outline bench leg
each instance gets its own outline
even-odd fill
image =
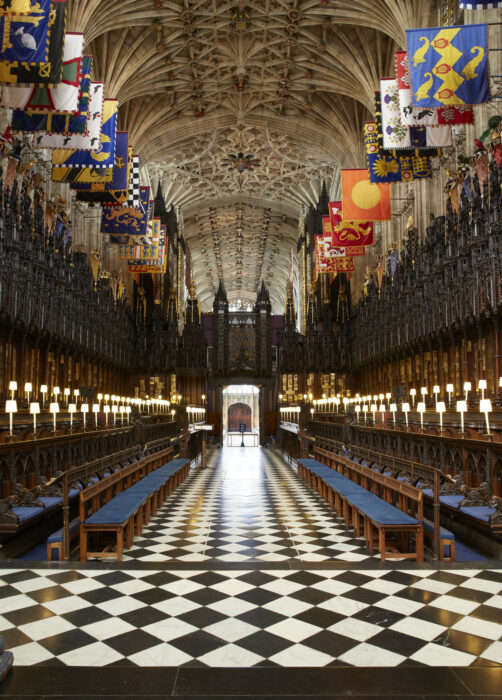
[[[416,560],[420,562],[424,562],[424,550],[423,531],[422,527],[417,529],[415,540],[416,540],[415,544],[416,550]]]
[[[366,520],[367,522],[367,544],[370,554],[373,554],[374,549],[373,536],[374,538],[373,531],[373,525],[371,521],[367,518]]]
[[[386,547],[386,541],[385,532],[384,528],[381,527],[378,529],[379,533],[379,546],[381,557],[381,561],[385,561]]]
[[[124,535],[123,528],[119,528],[117,531],[117,561],[122,561],[123,545],[123,541]]]
[[[88,543],[88,534],[86,530],[82,526],[80,529],[80,561],[87,561]]]

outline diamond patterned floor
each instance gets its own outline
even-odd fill
[[[277,451],[252,449],[228,448],[211,454],[209,462],[215,464],[213,468],[194,471],[182,488],[178,490],[143,532],[142,537],[135,538],[133,547],[124,558],[145,561],[174,561],[196,562],[213,560],[235,562],[257,561],[274,562],[292,559],[314,562],[334,560],[352,562],[362,561],[369,558],[362,539],[355,539],[333,515],[326,506],[307,490],[290,466],[284,462]]]
[[[212,469],[196,469],[139,538],[123,564],[101,562],[64,568],[52,563],[23,569],[11,562],[0,567],[0,631],[6,647],[14,652],[16,666],[35,665],[92,667],[101,666],[164,667],[297,667],[502,666],[502,569],[491,563],[477,568],[460,565],[381,564],[379,558],[369,556],[360,540],[354,539],[319,500],[310,493],[277,451],[248,448],[214,451]]]
[[[502,665],[502,571],[484,570],[437,571],[432,569],[370,570],[246,570],[242,568],[233,571],[187,570],[154,571],[150,570],[3,570],[0,604],[0,632],[7,648],[13,650],[17,666],[40,664],[79,666],[105,666],[109,665],[247,667],[259,666],[314,667],[338,665],[367,667],[413,665],[439,666]]]

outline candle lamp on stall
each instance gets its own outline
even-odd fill
[[[40,386],[40,391],[42,395],[42,409],[45,405],[46,401],[46,396],[48,392],[48,388],[47,385],[44,384]]]
[[[417,403],[417,411],[419,412],[421,421],[421,428],[423,432],[423,414],[425,413],[426,409],[425,403],[424,401]]]
[[[402,405],[402,410],[405,415],[405,420],[407,429],[409,427],[408,416],[408,414],[410,410],[410,406],[408,402],[403,402]]]
[[[30,404],[30,395],[32,391],[32,383],[28,382],[26,382],[24,386],[24,390],[26,394],[26,397],[28,405]]]
[[[371,404],[370,409],[373,414],[373,424],[376,425],[376,418],[377,406],[374,402],[374,404]]]
[[[17,391],[18,386],[17,381],[13,380],[12,379],[9,383],[9,390],[11,393],[11,400],[14,400],[15,396],[15,392]]]
[[[415,388],[411,388],[409,392],[412,400],[412,406],[414,409],[414,405],[415,399],[417,393]]]
[[[12,439],[13,433],[13,414],[17,412],[17,402],[14,398],[6,401],[6,406],[5,410],[9,415],[9,435]]]
[[[33,439],[37,438],[36,437],[36,432],[37,428],[36,423],[36,417],[40,412],[40,406],[38,402],[31,402],[30,405],[30,413],[33,417]]]
[[[448,404],[450,408],[451,406],[451,395],[453,394],[454,390],[454,386],[452,383],[448,383],[446,386],[446,391],[448,395]]]
[[[486,423],[487,435],[491,435],[490,428],[489,419],[489,415],[492,411],[491,399],[480,399],[480,412],[484,414]]]
[[[467,381],[465,381],[463,385],[463,389],[465,393],[465,401],[468,402],[468,396],[470,390],[471,392],[472,385],[471,387],[471,382]]]
[[[70,403],[68,406],[68,410],[70,417],[70,431],[72,431],[73,423],[73,416],[77,411],[77,404],[75,403]]]
[[[446,407],[444,402],[442,401],[438,401],[440,402],[436,402],[436,412],[439,414],[440,418],[440,430],[442,433],[443,429],[443,414],[446,410]]]
[[[98,416],[100,409],[100,405],[99,403],[95,403],[92,407],[92,412],[94,413],[95,417],[95,429],[99,428],[98,427]]]
[[[396,422],[396,418],[397,404],[395,403],[391,403],[390,406],[390,410],[392,413],[393,419],[393,423],[395,429]]]
[[[461,420],[461,432],[463,435],[464,431],[464,415],[467,411],[467,401],[465,400],[460,400],[456,402],[456,409],[459,414],[460,414]]]
[[[82,403],[80,409],[83,415],[83,429],[85,433],[86,427],[86,415],[89,411],[89,405],[86,403]]]
[[[381,424],[383,428],[385,425],[385,414],[386,408],[385,404],[381,403],[379,407],[379,410],[381,414]]]
[[[50,403],[50,413],[52,413],[53,417],[53,425],[54,433],[56,433],[57,427],[56,422],[57,418],[56,420],[57,413],[59,413],[59,403],[56,401]]]
[[[364,403],[362,407],[364,418],[364,424],[365,426],[367,421],[366,416],[369,409],[369,408],[368,404]]]

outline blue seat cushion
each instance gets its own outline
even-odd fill
[[[11,509],[14,514],[19,518],[19,522],[23,522],[32,518],[38,515],[44,511],[44,507],[24,507],[16,506]]]
[[[62,497],[39,497],[39,500],[43,503],[46,508],[50,508],[51,507],[59,504],[62,503]]]
[[[455,534],[447,529],[441,526],[440,529],[440,539],[450,539],[455,540]],[[424,531],[429,532],[427,533],[433,534],[434,530],[434,523],[428,519],[424,519]]]
[[[473,506],[469,507],[464,507],[460,508],[460,511],[480,520],[485,522],[489,522],[489,517],[497,510],[494,508],[490,508],[486,506]]]
[[[47,540],[48,543],[53,543],[62,541],[63,535],[63,528],[56,531],[49,536]],[[69,529],[70,535],[74,533],[79,530],[80,526],[80,521],[78,517],[71,521],[69,525]]]

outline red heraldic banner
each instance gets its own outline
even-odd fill
[[[356,222],[371,222],[391,219],[390,190],[390,183],[371,183],[367,169],[347,169],[341,171],[342,197],[342,216],[345,221]],[[354,241],[346,241],[351,242],[354,246]]]
[[[365,251],[365,245],[374,245],[373,226],[373,221],[354,221],[341,219],[341,202],[333,202],[329,204],[331,221],[335,220],[336,224],[334,228],[332,226],[332,247],[346,247],[346,256],[364,255]],[[352,252],[357,248],[361,248],[363,252],[359,253]]]
[[[358,244],[350,245],[344,244],[342,247],[333,242],[334,239],[331,215],[331,210],[335,213],[332,215],[338,219],[338,223],[335,224],[335,230],[338,230],[340,223],[352,226],[354,222],[342,222],[341,216],[336,215],[336,210],[341,211],[340,202],[330,203],[330,216],[322,216],[324,244],[327,257],[357,257],[365,255],[365,246]]]

